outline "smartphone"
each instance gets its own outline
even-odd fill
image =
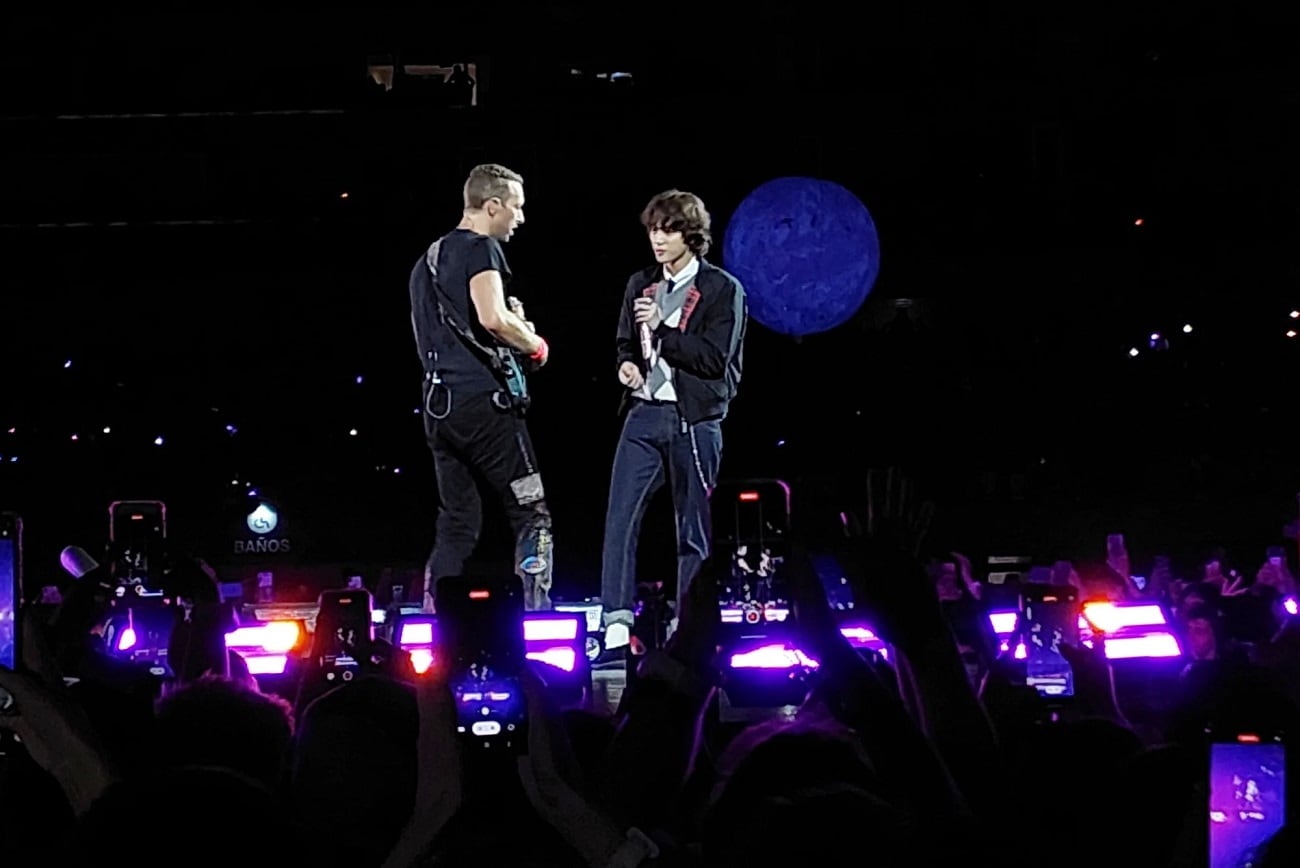
[[[373,638],[373,624],[372,619],[373,599],[368,590],[349,588],[323,591],[320,595],[313,640],[313,656],[325,681],[334,684],[351,681],[361,673],[362,663],[370,655]]]
[[[443,577],[437,588],[439,634],[442,642],[442,657],[449,667],[448,678],[457,706],[457,732],[477,749],[525,753],[527,746],[527,708],[520,678],[525,664],[523,587],[515,575],[496,577]]]
[[[1024,582],[1032,565],[1032,559],[1020,556],[999,556],[988,556],[987,563],[986,583],[996,585],[1018,585]]]
[[[0,514],[0,665],[10,670],[16,670],[21,662],[20,649],[20,611],[22,600],[22,520],[16,513],[5,512]],[[0,687],[0,715],[15,714],[14,697]],[[7,755],[13,738],[5,731],[0,731],[0,757]]]
[[[738,608],[745,623],[752,624],[770,620],[783,620],[790,607],[789,593],[782,566],[786,558],[790,516],[790,498],[788,486],[779,480],[748,480],[721,484],[712,495],[716,541],[730,549],[729,568],[725,579],[719,582],[720,604],[725,608]]]
[[[1240,865],[1257,864],[1261,848],[1286,822],[1287,750],[1282,733],[1210,732],[1209,737],[1209,770],[1208,803],[1209,868],[1236,868]]]
[[[1050,698],[1066,698],[1074,695],[1073,670],[1059,648],[1064,644],[1077,645],[1079,641],[1078,621],[1080,612],[1076,588],[1068,585],[1029,585],[1022,586],[1019,624],[1020,640],[1025,647],[1026,686],[1034,687],[1042,696]]]
[[[109,537],[113,552],[112,573],[119,584],[137,585],[160,593],[166,542],[166,507],[163,501],[145,501],[114,501],[109,508]]]
[[[785,482],[773,478],[722,482],[716,487],[711,497],[715,542],[736,545],[785,540],[789,533],[790,519],[790,490]]]
[[[17,514],[7,512],[0,514],[0,665],[11,670],[17,669],[20,658],[19,613],[22,601],[22,520]]]

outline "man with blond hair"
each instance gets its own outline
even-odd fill
[[[522,370],[541,368],[549,359],[549,346],[524,316],[522,304],[506,294],[511,274],[502,246],[524,222],[525,195],[522,176],[501,165],[487,164],[474,167],[464,185],[462,219],[457,227],[433,243],[414,268],[410,282],[412,321],[424,373],[423,410],[426,437],[434,457],[439,499],[435,542],[426,567],[425,586],[436,602],[436,584],[441,578],[461,574],[479,539],[482,527],[482,504],[475,478],[481,479],[502,503],[516,539],[515,568],[523,583],[527,609],[549,609],[552,562],[551,518],[524,414],[529,402]]]

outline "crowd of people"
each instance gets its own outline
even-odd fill
[[[1243,578],[1217,553],[1192,577],[1153,570],[1140,590],[1123,554],[1112,547],[1110,563],[1055,568],[1083,601],[1146,600],[1164,606],[1185,652],[1175,668],[1141,688],[1164,692],[1167,702],[1127,694],[1115,660],[1080,644],[1061,648],[1073,669],[1074,695],[1065,703],[1028,688],[1010,656],[991,643],[965,641],[962,620],[1010,592],[979,577],[958,557],[933,557],[905,480],[892,475],[850,519],[836,553],[858,609],[887,643],[888,654],[866,653],[848,643],[807,552],[794,544],[783,563],[799,645],[817,665],[801,705],[755,723],[728,723],[717,713],[730,677],[721,646],[718,576],[706,565],[688,586],[667,645],[628,658],[633,677],[612,716],[586,702],[560,708],[547,690],[544,664],[523,671],[528,721],[527,747],[507,753],[475,751],[455,727],[454,699],[437,666],[417,676],[403,652],[376,641],[358,678],[324,691],[273,695],[218,640],[231,624],[206,571],[174,570],[188,604],[171,637],[173,671],[164,679],[109,653],[99,626],[113,591],[92,576],[72,584],[60,605],[25,611],[21,672],[0,671],[0,686],[13,700],[0,722],[5,735],[0,810],[7,864],[84,864],[125,848],[134,864],[276,863],[293,858],[324,865],[778,865],[850,858],[863,864],[1089,864],[1103,851],[1111,865],[1204,865],[1210,851],[1211,826],[1269,830],[1230,854],[1231,864],[1282,865],[1296,858],[1285,811],[1285,762],[1239,770],[1218,788],[1209,775],[1210,733],[1285,734],[1296,720],[1297,619],[1288,605],[1295,581],[1284,556]]]

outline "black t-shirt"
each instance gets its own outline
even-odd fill
[[[441,300],[448,312],[461,326],[468,326],[480,344],[486,347],[496,346],[497,342],[480,324],[470,295],[469,284],[474,276],[488,270],[499,271],[504,284],[510,277],[510,270],[500,243],[497,239],[464,229],[455,229],[443,238],[439,250],[437,266],[437,279],[443,293]],[[433,343],[438,355],[438,370],[447,386],[454,391],[466,393],[493,392],[502,387],[483,356],[467,346],[463,338],[450,328],[440,328],[434,331]]]

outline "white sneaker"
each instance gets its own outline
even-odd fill
[[[605,634],[605,649],[612,650],[628,645],[630,641],[630,626],[622,623],[612,623],[606,627]]]

